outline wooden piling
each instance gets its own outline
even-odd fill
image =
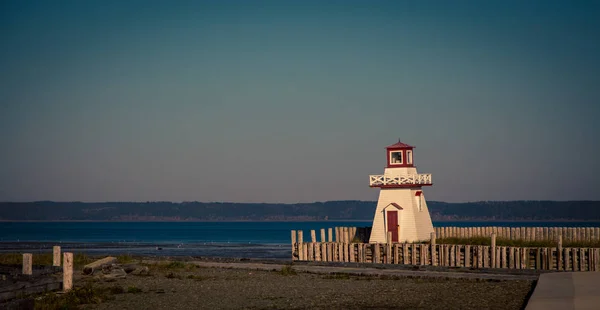
[[[32,275],[32,262],[33,258],[31,253],[24,253],[22,256],[23,260],[22,261],[22,274],[25,275]]]
[[[322,243],[326,242],[326,236],[325,229],[321,229],[320,232],[321,237],[321,241]]]
[[[562,269],[563,271],[562,256],[562,252],[563,254],[562,247],[562,235],[558,235],[557,250],[557,270],[561,271]]]
[[[314,260],[317,261],[321,261],[321,248],[319,243],[313,242],[315,243],[312,243],[314,247]]]
[[[471,247],[470,245],[466,245],[465,247],[465,251],[464,266],[467,267],[471,267],[472,258],[471,251]]]
[[[333,230],[332,228],[328,228],[328,242],[333,242]]]
[[[414,244],[411,244],[411,264],[413,265],[417,265],[417,263],[416,244],[412,243]]]
[[[298,260],[297,245],[296,235],[297,236],[296,230],[291,230],[291,234],[292,252],[292,260],[294,261]],[[54,250],[54,260],[56,260],[56,250]]]
[[[437,266],[437,254],[436,237],[436,233],[434,232],[433,231],[430,235],[430,241],[431,251],[430,249],[431,255],[431,262],[432,266]]]
[[[61,266],[61,247],[59,246],[53,246],[53,266]]]
[[[73,253],[67,252],[66,251],[63,255],[63,292],[67,292],[71,290],[73,287]]]
[[[304,255],[304,251],[303,246],[304,248],[303,239],[303,232],[302,230],[298,230],[297,232],[298,236],[297,235],[298,251],[298,260],[302,261],[306,259]]]
[[[381,261],[380,256],[381,258],[380,251],[380,243],[379,245],[378,243],[374,245],[373,262],[374,263],[381,263]]]
[[[393,232],[389,231],[387,233],[387,240],[385,258],[386,258],[385,262],[388,264],[391,264],[392,262],[392,246],[393,242],[392,237],[392,233]]]
[[[496,233],[492,233],[491,236],[491,248],[490,246],[491,254],[491,268],[497,268],[496,263]]]

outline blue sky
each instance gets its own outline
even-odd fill
[[[329,200],[377,200],[378,190],[368,188],[368,175],[383,173],[386,146],[399,140],[416,145],[415,160],[420,173],[433,173],[434,186],[426,189],[426,199],[448,201],[502,200],[599,200],[600,100],[600,1],[197,1],[3,1],[0,5],[0,146],[0,201],[58,200],[63,201],[155,201],[307,202]]]

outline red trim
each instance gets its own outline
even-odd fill
[[[387,148],[387,168],[411,167],[414,167],[414,151],[410,148]],[[402,153],[402,163],[400,164],[395,163],[391,163],[391,160],[390,153],[396,151],[401,151]],[[411,150],[412,152],[412,163],[408,164],[407,150]]]
[[[416,191],[415,194],[415,196],[421,196],[422,195],[422,191]]]
[[[400,210],[403,210],[403,208],[399,205],[396,203],[391,203],[389,204],[395,207]]]
[[[432,183],[428,184],[403,184],[399,185],[395,184],[385,185],[370,185],[370,187],[389,188],[412,188],[426,186],[432,186]]]

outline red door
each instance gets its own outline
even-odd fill
[[[394,242],[398,242],[398,212],[396,211],[387,211],[387,231],[392,233],[392,241]]]

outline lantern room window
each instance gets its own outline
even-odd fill
[[[402,151],[392,151],[390,154],[390,163],[393,164],[403,164]]]
[[[411,164],[413,163],[412,156],[412,151],[408,150],[407,153],[407,164]]]

